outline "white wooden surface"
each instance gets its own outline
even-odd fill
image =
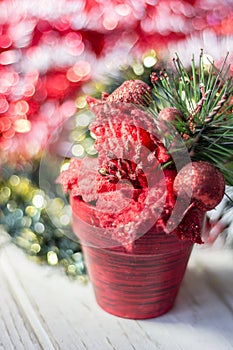
[[[91,285],[78,282],[71,281],[58,270],[47,266],[40,266],[31,261],[17,248],[11,244],[0,247],[0,349],[8,350],[61,349],[88,350],[194,350],[228,350],[233,349],[233,251],[199,248],[194,250],[175,306],[169,313],[158,318],[148,320],[138,321],[123,319],[107,314],[96,305]]]

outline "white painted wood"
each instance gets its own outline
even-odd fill
[[[0,350],[23,349],[105,350],[195,350],[199,349],[224,350],[233,350],[233,251],[199,248],[194,250],[175,307],[167,314],[155,319],[139,321],[123,319],[111,315],[105,312],[96,304],[91,284],[84,284],[70,280],[58,269],[45,266],[40,266],[29,260],[18,248],[10,244],[0,248]]]

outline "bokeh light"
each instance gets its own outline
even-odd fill
[[[7,0],[0,3],[0,120],[0,124],[1,164],[7,161],[14,162],[29,160],[43,150],[54,128],[77,111],[85,107],[84,93],[98,91],[99,82],[105,84],[125,65],[131,65],[136,76],[142,75],[144,70],[157,64],[158,59],[167,60],[177,51],[181,59],[185,58],[189,63],[192,52],[197,54],[202,46],[218,63],[225,57],[225,51],[230,51],[229,62],[233,57],[233,36],[232,21],[233,5],[228,1],[221,2],[205,0],[201,2],[194,0],[190,1],[150,0],[129,2],[112,0],[107,2],[99,1],[61,0],[58,7],[56,0],[44,1]],[[53,106],[53,115],[47,113],[48,105]],[[43,125],[44,138],[39,131],[38,125]],[[35,153],[30,149],[36,144]],[[75,108],[71,103],[66,101],[75,101]],[[25,135],[25,143],[21,142]]]

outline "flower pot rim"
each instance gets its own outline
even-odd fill
[[[120,254],[124,255],[127,254],[144,257],[152,256],[150,257],[159,256],[167,256],[176,255],[180,252],[185,250],[189,250],[194,244],[194,242],[190,240],[185,240],[179,239],[175,233],[166,234],[164,231],[158,232],[158,248],[154,249],[153,248],[153,252],[148,251],[148,253],[143,252],[139,253],[138,251],[132,252],[126,249],[125,251],[114,250],[114,248],[121,248],[123,244],[114,242],[114,244],[109,244],[105,242],[101,243],[93,243],[92,241],[86,242],[78,235],[74,228],[74,233],[78,236],[82,245],[85,246],[105,251],[109,251],[113,254]],[[85,216],[90,209],[90,214],[95,210],[95,206],[91,204],[86,202],[79,196],[73,195],[71,191],[71,204],[73,215],[73,220],[76,219],[81,220],[85,225],[89,225],[95,227],[98,231],[98,225],[96,226],[91,223],[87,222],[83,218],[80,209],[81,207]],[[164,250],[164,244],[159,244],[162,235],[167,237],[168,250]],[[169,241],[174,240],[173,244],[177,244],[177,247],[171,246],[171,249],[169,250]],[[150,242],[156,243],[154,240]]]
[[[102,251],[109,254],[116,255],[120,256],[120,255],[124,256],[126,255],[134,257],[144,258],[155,257],[155,256],[159,257],[159,256],[163,257],[167,256],[176,255],[182,251],[183,253],[185,250],[189,251],[191,247],[192,249],[194,245],[194,242],[182,241],[188,244],[185,246],[179,249],[168,251],[170,252],[160,252],[158,249],[158,252],[150,253],[136,253],[128,251],[122,252],[124,251],[120,251],[114,250],[111,248],[103,248],[94,246],[86,245],[82,243],[80,244],[84,247],[88,249],[94,249],[100,251]]]

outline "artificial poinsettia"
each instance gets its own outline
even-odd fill
[[[98,155],[97,166],[92,168],[94,196],[91,200],[97,209],[96,217],[101,228],[116,227],[115,238],[126,244],[130,236],[128,227],[137,236],[137,228],[140,232],[142,223],[151,222],[166,233],[176,233],[180,239],[188,239],[198,243],[203,243],[200,236],[202,221],[202,213],[212,209],[220,202],[224,194],[225,182],[231,181],[231,173],[225,164],[232,158],[232,148],[226,148],[226,142],[231,142],[232,132],[230,127],[233,120],[231,98],[232,87],[229,78],[225,81],[222,76],[227,76],[227,72],[219,71],[213,65],[209,73],[204,73],[203,56],[201,52],[199,65],[200,69],[197,73],[194,64],[190,74],[184,68],[178,57],[175,61],[176,76],[163,72],[151,74],[152,88],[137,80],[126,81],[110,95],[104,93],[101,100],[86,98],[95,117],[89,128],[96,137],[95,145]],[[89,176],[86,172],[73,173],[72,168],[61,176],[68,179],[68,183],[63,184],[65,189],[70,188],[73,196],[79,195],[82,200],[86,194],[81,192],[82,177]],[[124,202],[125,198],[131,198],[129,207]],[[88,158],[79,162],[88,162]],[[72,179],[68,178],[72,171]],[[117,210],[123,204],[123,209]]]

